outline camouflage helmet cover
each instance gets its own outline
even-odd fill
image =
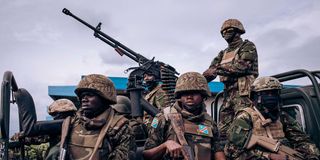
[[[183,74],[177,79],[175,91],[174,93],[176,98],[179,98],[181,93],[188,91],[198,91],[203,95],[206,97],[210,96],[211,94],[209,87],[205,78],[203,75],[197,72],[188,72]]]
[[[115,98],[117,98],[117,103],[112,106],[117,112],[124,114],[131,114],[131,102],[129,98],[125,96],[119,95]]]
[[[103,75],[97,74],[89,74],[91,75],[84,76],[77,86],[75,92],[77,95],[79,97],[83,91],[93,91],[98,94],[103,98],[109,101],[111,105],[116,103],[116,90],[114,84],[110,79]]]
[[[77,110],[77,109],[72,101],[71,101],[67,99],[59,99],[55,101],[48,107],[48,114],[51,115],[52,115],[56,113],[72,111],[76,112]]]
[[[260,77],[256,79],[251,86],[251,91],[253,92],[257,92],[269,90],[278,90],[282,89],[282,86],[279,80],[273,77]]]
[[[225,21],[224,22],[222,26],[220,31],[222,35],[222,32],[226,29],[231,28],[235,28],[239,30],[241,34],[244,34],[245,32],[245,30],[241,22],[237,19],[229,19]]]

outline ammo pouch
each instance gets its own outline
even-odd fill
[[[253,82],[254,82],[255,78],[253,75],[247,75],[249,76],[239,77],[238,80],[238,87],[239,95],[242,96],[248,96],[250,93],[250,87]]]

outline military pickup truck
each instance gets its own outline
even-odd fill
[[[305,132],[310,135],[311,139],[316,143],[317,147],[320,147],[320,89],[318,80],[320,79],[320,71],[311,71],[300,69],[278,74],[272,76],[277,78],[282,82],[294,80],[301,78],[306,77],[311,81],[310,85],[302,86],[285,86],[281,92],[281,96],[283,99],[283,104],[282,109],[285,110],[298,120],[301,124]],[[33,108],[28,113],[35,114],[33,100],[31,95],[24,88],[19,88],[11,71],[6,71],[3,76],[3,80],[1,86],[0,121],[0,159],[8,159],[8,152],[9,148],[20,148],[21,154],[21,158],[24,159],[25,155],[24,150],[23,139],[18,141],[9,141],[10,107],[15,106],[11,104],[17,103],[19,109],[24,109],[29,107]],[[28,129],[21,125],[23,117],[27,115],[21,115],[19,111],[20,132],[24,132],[30,135],[40,134],[44,134],[49,132],[53,133],[52,128],[57,131],[62,122],[56,121],[47,122],[36,121],[36,115],[31,116],[31,121],[33,121],[35,127],[32,129]],[[211,114],[214,120],[218,123],[219,111],[223,92],[219,92],[216,96],[214,100],[211,104]],[[141,152],[144,146],[140,145],[137,152],[137,159],[141,159]],[[139,144],[143,144],[140,141]],[[20,112],[25,113],[27,112]]]

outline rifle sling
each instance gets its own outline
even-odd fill
[[[60,149],[64,148],[65,142],[68,135],[68,133],[70,128],[71,118],[69,115],[63,122],[62,126],[61,141],[60,145]]]
[[[260,118],[264,124],[262,125],[266,128],[266,132],[269,138],[274,139],[271,133],[270,127],[267,125],[272,122],[271,121],[270,119],[265,119],[258,109],[254,106],[253,107],[253,108],[257,113]]]
[[[170,121],[174,130],[175,134],[176,133],[178,140],[181,145],[188,145],[188,144],[185,138],[184,133],[184,125],[181,114],[177,113],[171,113],[169,114],[168,115],[168,119],[170,119]]]

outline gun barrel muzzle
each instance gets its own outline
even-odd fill
[[[65,8],[61,11],[67,15],[71,15],[71,12],[67,9]]]

